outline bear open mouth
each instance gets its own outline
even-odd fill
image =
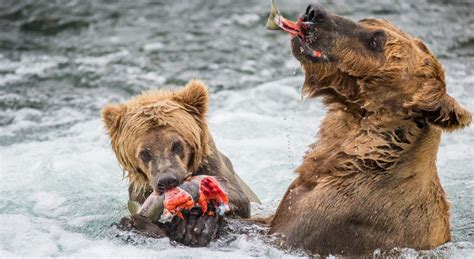
[[[274,2],[272,2],[272,12],[271,12],[267,22],[267,29],[272,30],[276,30],[280,29],[290,34],[292,39],[292,43],[296,46],[299,51],[299,55],[305,56],[309,61],[316,62],[324,60],[327,60],[327,56],[323,54],[322,50],[316,50],[309,46],[309,42],[311,42],[314,40],[306,36],[307,29],[314,24],[311,22],[307,22],[300,18],[295,22],[289,20],[283,17],[276,7],[274,6]],[[312,37],[317,36],[313,33]]]
[[[297,56],[304,56],[311,61],[315,62],[319,62],[327,59],[326,54],[325,56],[321,50],[314,50],[310,47],[309,47],[307,42],[304,37],[297,36],[293,36],[292,39],[293,51],[299,51],[298,55],[294,54]]]
[[[286,32],[290,34],[292,38],[292,42],[294,42],[294,38],[297,40],[299,47],[300,54],[303,54],[314,61],[319,61],[324,58],[324,56],[321,50],[316,50],[312,49],[309,45],[310,40],[304,32],[307,28],[310,23],[302,21],[300,17],[296,23],[280,17],[280,24],[283,26],[279,28],[281,28]]]

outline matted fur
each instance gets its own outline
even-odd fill
[[[209,137],[210,135],[206,121],[206,117],[208,101],[208,94],[203,82],[196,80],[192,80],[181,91],[165,90],[152,90],[145,92],[122,104],[111,104],[103,108],[102,116],[110,134],[113,149],[119,162],[125,171],[130,183],[136,188],[145,188],[148,184],[148,180],[145,175],[139,172],[136,167],[138,163],[134,149],[136,144],[137,138],[147,131],[162,126],[168,126],[177,131],[192,148],[194,152],[194,159],[192,164],[189,169],[192,172],[198,170],[198,168],[211,153]]]
[[[447,94],[443,68],[436,58],[421,41],[405,33],[384,19],[365,19],[359,22],[367,28],[376,30],[382,28],[391,35],[385,45],[385,49],[383,58],[367,54],[364,58],[360,58],[361,53],[352,48],[346,48],[348,44],[358,44],[343,37],[336,42],[333,51],[341,57],[337,63],[329,63],[325,64],[313,63],[302,64],[306,75],[302,91],[303,96],[312,98],[321,96],[329,109],[337,109],[349,106],[355,114],[364,116],[370,114],[388,115],[394,112],[411,116],[414,112],[427,113],[432,112],[431,122],[448,131],[468,126],[472,119],[471,114],[466,109]],[[452,118],[456,119],[458,125],[454,125]]]
[[[270,224],[270,233],[282,233],[286,245],[303,248],[322,255],[332,254],[355,255],[371,254],[375,249],[390,249],[394,247],[409,247],[419,249],[431,249],[450,240],[449,205],[437,174],[436,159],[442,131],[450,131],[468,126],[472,120],[470,112],[447,93],[443,68],[436,58],[421,41],[403,32],[385,19],[366,19],[356,23],[330,13],[325,19],[334,19],[333,24],[347,24],[350,28],[335,27],[335,31],[326,30],[325,33],[334,33],[333,42],[325,54],[332,58],[326,62],[310,62],[301,55],[297,48],[292,52],[302,63],[305,74],[302,94],[310,98],[321,97],[328,111],[327,115],[321,123],[316,142],[310,146],[304,157],[302,164],[296,169],[298,176],[286,192]],[[385,36],[383,50],[371,53],[360,39],[354,29],[365,32],[383,31]]]
[[[145,92],[121,104],[110,104],[103,108],[102,115],[106,127],[110,136],[113,150],[129,181],[129,199],[140,203],[144,202],[149,192],[155,190],[157,183],[156,176],[161,173],[159,167],[163,166],[165,173],[175,173],[179,181],[185,181],[189,175],[208,175],[222,178],[225,183],[224,188],[229,198],[229,210],[226,214],[227,217],[237,217],[246,218],[250,217],[250,202],[260,203],[258,198],[233,169],[231,161],[222,153],[217,148],[208,129],[206,120],[209,98],[207,89],[203,82],[196,80],[191,80],[186,86],[176,90],[153,90]],[[155,158],[147,164],[156,165],[144,167],[140,154],[145,146],[148,152],[166,150]],[[175,139],[169,138],[170,135],[178,138],[186,143],[182,156],[177,155],[172,151]],[[162,154],[175,156],[176,164],[166,162],[167,157]],[[180,229],[171,229],[171,235]],[[157,227],[151,226],[150,232]],[[185,156],[185,165],[182,161]]]

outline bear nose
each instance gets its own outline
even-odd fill
[[[166,174],[158,178],[157,183],[157,188],[159,192],[163,192],[169,189],[177,186],[179,182],[178,181],[175,175],[170,174]]]
[[[318,4],[310,4],[307,8],[303,17],[303,21],[308,22],[312,22],[320,24],[324,22],[327,18],[327,13],[324,7]]]

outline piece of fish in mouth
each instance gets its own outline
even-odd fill
[[[139,212],[137,212],[141,215],[151,219],[153,221],[155,221],[157,217],[163,213],[164,207],[163,203],[165,198],[164,197],[164,196],[156,192],[152,192],[148,198],[146,199]]]
[[[269,16],[267,20],[266,29],[271,30],[283,30],[293,35],[301,35],[301,33],[296,22],[293,22],[284,18],[276,6],[275,1],[276,0],[272,0],[271,3],[271,11]]]
[[[312,51],[306,51],[302,46],[300,49],[301,52],[306,54],[314,58],[318,58],[318,59],[322,57],[326,60],[326,56],[322,54],[321,50],[314,50],[307,46],[304,42],[305,37],[300,28],[305,28],[306,25],[307,24],[300,19],[296,22],[291,21],[283,17],[281,13],[276,6],[275,0],[271,0],[271,11],[269,16],[267,20],[266,29],[271,30],[282,30],[288,33],[294,37],[298,37],[303,45],[304,44],[306,48],[310,49]],[[313,34],[310,39],[316,38]]]
[[[128,201],[128,208],[131,214],[139,214],[149,219],[154,222],[159,222],[164,223],[168,222],[175,216],[183,218],[181,211],[189,210],[194,207],[201,207],[202,213],[206,213],[210,215],[216,213],[208,210],[208,203],[210,202],[216,205],[215,212],[222,216],[229,210],[227,193],[224,191],[227,182],[223,177],[201,175],[189,178],[179,186],[169,189],[163,193],[153,191],[147,198],[142,205],[135,201]]]
[[[275,20],[282,16],[280,12],[277,8],[275,4],[275,0],[272,0],[271,3],[271,11],[269,16],[267,20],[266,26],[265,26],[267,30],[278,30],[280,29],[279,25],[275,22]]]
[[[129,200],[127,204],[128,209],[131,215],[138,214],[148,218],[154,222],[158,222],[159,218],[163,212],[164,208],[163,201],[164,203],[164,196],[155,191],[150,194],[142,205],[136,201]]]

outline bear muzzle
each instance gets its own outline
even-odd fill
[[[156,182],[156,187],[155,189],[160,193],[162,193],[171,188],[178,186],[180,182],[179,181],[177,176],[176,173],[172,172],[167,172],[157,177]]]

